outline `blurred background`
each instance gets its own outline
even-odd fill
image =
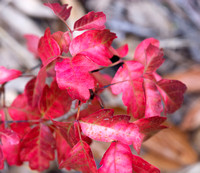
[[[168,126],[171,127],[162,131],[143,144],[141,155],[146,160],[161,169],[162,173],[200,173],[200,161],[199,157],[200,153],[200,93],[200,0],[60,0],[61,3],[66,3],[73,7],[70,18],[68,20],[68,24],[72,27],[74,22],[85,14],[90,11],[103,11],[107,17],[107,28],[116,33],[118,37],[114,42],[113,46],[118,47],[126,43],[129,45],[129,53],[126,59],[132,59],[136,47],[144,38],[153,37],[159,40],[162,48],[164,49],[165,61],[163,65],[159,68],[158,73],[167,78],[172,79],[178,79],[187,85],[187,91],[182,108],[173,114],[169,116]],[[31,68],[38,64],[38,60],[27,50],[24,34],[33,34],[42,36],[46,27],[50,27],[52,33],[59,30],[66,31],[66,27],[53,13],[50,9],[43,5],[43,0],[0,0],[0,64],[8,68],[13,68],[21,70],[26,70]],[[20,78],[9,83],[7,87],[7,104],[9,105],[18,93],[22,92],[25,85],[28,79],[24,79]],[[108,146],[109,145],[104,143],[94,142],[92,145],[92,149],[96,158],[97,162],[100,160]],[[36,172],[30,170],[26,164],[21,167],[17,167],[8,168],[9,172]],[[123,107],[116,107],[116,103],[112,103],[110,107],[115,107],[117,113],[121,114],[126,112]],[[61,170],[57,170],[54,165],[46,172],[51,173],[61,172]]]

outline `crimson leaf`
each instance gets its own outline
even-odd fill
[[[67,8],[68,4],[61,5],[58,3],[44,3],[44,5],[45,5],[52,9],[57,16],[63,21],[65,22],[69,17],[71,12],[72,7]]]
[[[104,66],[111,64],[110,58],[111,58],[113,54],[111,52],[109,49],[114,38],[115,40],[116,36],[115,34],[110,32],[110,31],[106,29],[104,30],[91,30],[87,31],[73,39],[70,45],[70,47],[69,49],[71,54],[74,56],[78,54],[81,54],[87,56],[93,61],[98,64]]]
[[[98,67],[95,63],[85,56],[79,54],[71,59],[67,58],[61,61],[62,62],[57,62],[55,67],[56,73],[56,78],[59,88],[63,89],[67,89],[67,90],[69,94],[73,99],[77,99],[82,101],[85,102],[88,98],[89,100],[90,94],[89,89],[93,89],[94,87],[94,79],[90,73],[88,72],[93,70],[98,68]]]
[[[102,12],[94,12],[92,11],[82,17],[78,20],[75,22],[74,26],[74,30],[80,31],[83,30],[96,29],[98,30],[105,29],[105,25],[104,25],[106,21],[106,17],[104,13]]]
[[[161,129],[165,128],[165,126],[160,125],[167,119],[163,117],[158,117],[156,116],[148,118],[144,118],[136,121],[132,123],[129,122],[130,118],[129,116],[125,115],[119,115],[113,116],[113,112],[114,113],[112,109],[102,109],[86,117],[82,117],[80,122],[81,128],[84,134],[89,137],[95,140],[106,142],[119,141],[125,144],[129,145],[133,144],[134,147],[138,153],[140,152],[140,148],[143,141],[143,140],[148,138],[152,133],[156,132]]]
[[[20,156],[22,161],[29,161],[29,164],[30,168],[35,170],[42,171],[48,168],[49,166],[49,161],[54,160],[54,159],[55,140],[52,133],[47,125],[39,124],[29,131],[29,133],[23,138],[21,148]]]
[[[61,168],[65,167],[69,167],[76,170],[81,171],[83,172],[81,173],[97,173],[97,170],[95,162],[89,145],[85,142],[83,141],[79,141],[72,149],[69,153],[67,159],[62,162],[59,166]]]
[[[98,170],[99,173],[106,173],[110,172],[115,173],[132,173],[132,154],[129,146],[125,144],[118,142],[112,142],[110,146],[106,152],[105,153],[100,163],[100,165],[102,165]]]

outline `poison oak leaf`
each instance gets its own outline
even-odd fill
[[[19,157],[20,145],[20,139],[17,133],[9,129],[6,129],[0,132],[0,137],[2,146],[1,147],[3,154],[4,161],[5,159],[9,165],[21,165],[22,162],[21,161]]]
[[[40,124],[31,129],[27,135],[25,135],[22,141],[21,148],[20,157],[22,161],[28,161],[29,163],[30,168],[34,170],[42,171],[49,168],[49,162],[54,159],[55,140],[51,131],[48,126],[47,126],[43,124]]]
[[[39,108],[40,112],[44,117],[48,119],[51,118],[55,118],[59,117],[63,115],[68,111],[69,111],[71,106],[72,100],[70,96],[68,94],[66,90],[61,90],[59,89],[57,84],[56,81],[52,81],[50,89],[47,84],[43,90],[42,95],[39,102]]]
[[[3,84],[9,81],[19,77],[19,75],[20,77],[22,73],[21,72],[21,71],[13,69],[8,69],[3,66],[0,66],[0,84]]]
[[[157,82],[157,86],[161,94],[165,107],[165,113],[172,113],[179,109],[183,101],[183,95],[186,90],[186,87],[182,82],[175,80],[161,79],[161,80]]]
[[[123,102],[128,108],[128,113],[132,114],[134,118],[142,118],[145,114],[145,97],[143,85],[143,79],[142,77],[144,68],[142,64],[138,62],[134,61],[129,61],[125,63],[124,63],[122,67],[119,68],[112,81],[112,85],[111,87],[113,94],[118,94],[122,92],[123,92],[122,98]]]
[[[73,99],[77,99],[82,101],[83,102],[84,102],[89,99],[90,95],[89,89],[93,89],[94,87],[94,79],[90,73],[88,72],[98,68],[98,65],[97,65],[87,57],[83,55],[79,54],[77,55],[71,59],[67,58],[62,60],[61,62],[57,62],[55,67],[56,73],[56,78],[59,88],[63,89],[67,89],[67,90],[69,94]]]
[[[157,39],[153,38],[149,38],[144,40],[136,47],[134,55],[134,60],[137,61],[141,63],[145,66],[147,64],[148,64],[149,59],[147,59],[146,54],[146,50],[149,46],[150,45],[154,46],[158,48],[159,48],[159,41]]]
[[[163,111],[163,106],[161,100],[161,96],[154,81],[145,78],[144,81],[143,86],[145,89],[146,102],[145,117],[160,116],[162,111]]]
[[[130,118],[130,116],[124,115],[119,115],[113,116],[113,112],[114,113],[112,109],[102,109],[86,117],[82,117],[80,121],[80,125],[82,130],[85,135],[95,140],[100,141],[106,142],[119,141],[125,144],[129,145],[133,144],[134,147],[138,153],[140,152],[140,148],[143,140],[149,137],[150,134],[162,129],[166,127],[164,126],[159,125],[167,119],[163,117],[156,117],[144,118],[136,121],[132,123],[129,122]],[[149,125],[147,124],[150,123]]]
[[[138,156],[134,155],[132,155],[133,172],[134,173],[160,173],[160,170],[143,159]]]
[[[57,156],[58,162],[59,164],[68,158],[68,154],[71,150],[71,148],[67,141],[65,139],[60,133],[59,131],[56,131],[56,146]],[[64,167],[69,170],[70,170],[70,167]]]
[[[117,49],[114,49],[111,45],[110,50],[113,54],[114,55],[115,55],[121,58],[126,56],[128,53],[128,44],[126,44],[122,46]]]
[[[110,172],[115,173],[132,173],[132,154],[129,146],[120,142],[112,142],[109,148],[108,149],[105,153],[100,163],[101,167],[98,169],[98,173],[106,173]]]
[[[77,171],[82,171],[82,173],[97,173],[97,170],[95,162],[93,157],[92,152],[89,145],[85,142],[81,140],[71,149],[71,150],[68,155],[66,160],[63,161],[59,166],[60,168],[69,167],[72,169],[79,170]]]
[[[62,5],[58,3],[44,3],[45,6],[47,6],[52,9],[57,16],[64,22],[69,18],[71,11],[72,7],[67,8],[68,6],[68,4],[64,4]]]
[[[82,17],[78,20],[75,22],[74,26],[74,30],[79,31],[85,30],[94,29],[98,30],[105,29],[106,15],[102,12],[96,12],[92,11]]]
[[[32,79],[27,83],[25,87],[25,91],[24,92],[27,98],[28,103],[30,107],[34,108],[38,106],[38,100],[40,99],[43,89],[45,85],[46,79],[46,68],[44,65],[40,70],[37,76],[38,77],[36,77]]]
[[[112,56],[113,55],[109,49],[110,45],[111,46],[113,39],[117,38],[116,37],[116,35],[108,30],[106,29],[104,30],[91,30],[87,31],[80,35],[74,38],[71,43],[69,49],[72,56],[79,54],[87,56],[93,61],[99,65],[106,66],[107,66],[112,63],[111,62],[110,59]]]
[[[69,49],[69,47],[71,40],[68,30],[67,32],[58,31],[52,34],[52,38],[57,42],[60,47],[61,52],[63,52],[68,53]]]
[[[24,35],[25,40],[26,38],[26,44],[29,51],[35,55],[35,57],[38,57],[38,48],[39,40],[40,38],[38,36],[30,34],[25,34],[27,35]]]
[[[73,148],[80,140],[79,134],[78,132],[78,128],[76,122],[72,123],[74,122],[62,122],[54,121],[52,120],[55,126],[58,130],[60,134],[66,141],[71,148]]]
[[[48,27],[45,31],[44,36],[40,38],[38,46],[38,53],[40,57],[43,64],[44,65],[45,65],[50,61],[48,60],[54,59],[60,55],[61,53],[60,47],[58,43],[54,40],[52,36],[49,28]]]

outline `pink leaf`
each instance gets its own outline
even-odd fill
[[[71,12],[72,7],[67,8],[68,6],[68,4],[61,5],[58,3],[44,3],[44,5],[45,5],[52,9],[57,16],[63,21],[65,22],[69,17]]]
[[[150,134],[159,130],[165,128],[165,126],[160,126],[160,124],[164,122],[167,118],[160,117],[156,117],[144,118],[136,121],[132,123],[129,122],[130,118],[129,116],[125,115],[119,115],[113,116],[113,110],[107,109],[102,109],[86,117],[82,117],[80,122],[81,128],[84,134],[89,137],[95,140],[102,141],[106,142],[119,141],[125,144],[129,145],[133,144],[134,147],[138,153],[140,152],[140,148],[143,140],[148,137],[149,137]]]
[[[43,68],[41,68],[37,76],[38,77],[36,77],[32,79],[26,84],[25,89],[25,94],[28,100],[28,102],[29,106],[33,108],[38,106],[38,100],[40,99],[43,89],[45,85],[46,79],[46,68],[44,65]]]
[[[38,48],[39,40],[40,38],[38,36],[29,34],[27,34],[23,36],[25,37],[28,50],[34,54],[36,58],[37,56],[38,58]]]
[[[99,168],[98,173],[106,173],[110,172],[115,173],[132,173],[132,154],[129,146],[125,144],[118,142],[112,142],[109,148],[108,149],[105,153],[100,163],[101,167]]]
[[[179,109],[183,101],[183,95],[186,90],[186,86],[181,82],[176,80],[173,80],[163,79],[157,82],[157,87],[158,87],[165,105],[165,112],[168,113],[172,113]]]
[[[37,126],[36,126],[31,130],[29,132],[24,138],[22,142],[21,151],[20,155],[22,161],[28,161],[29,163],[30,168],[35,170],[42,171],[49,168],[49,162],[54,159],[55,140],[52,133],[48,127],[45,125],[41,124]]]
[[[160,173],[160,170],[143,159],[138,156],[134,155],[133,154],[132,159],[133,169],[134,173]]]
[[[160,65],[164,62],[163,55],[163,50],[161,49],[159,49],[159,41],[153,38],[149,38],[140,43],[136,49],[134,56],[134,60],[139,62],[143,64],[145,68],[144,71],[146,73],[150,73],[155,72]]]
[[[3,84],[9,81],[19,77],[19,75],[20,77],[22,73],[21,72],[21,71],[13,69],[9,69],[11,70],[5,68],[4,66],[0,66],[0,84]]]
[[[20,143],[20,139],[17,133],[11,130],[7,129],[6,129],[0,132],[1,144],[2,142],[1,150],[2,148],[4,158],[6,159],[9,165],[21,165],[22,162],[21,161],[19,157]]]
[[[71,148],[63,136],[57,131],[56,132],[56,147],[58,162],[59,164],[68,158],[68,153],[70,152]],[[70,170],[70,167],[64,167],[69,170]]]
[[[0,170],[4,168],[4,161],[5,157],[4,159],[3,152],[1,146],[0,147]]]
[[[69,49],[69,47],[71,40],[69,33],[70,32],[65,32],[60,31],[56,32],[52,34],[52,38],[59,44],[61,51],[62,52],[68,53]]]
[[[81,173],[97,173],[97,170],[95,162],[89,145],[85,142],[83,141],[79,141],[72,149],[68,155],[67,159],[60,164],[59,167],[61,168],[65,167],[69,167],[76,170],[81,171],[83,172]]]
[[[141,63],[145,66],[145,62],[147,61],[146,57],[145,53],[146,55],[146,50],[150,44],[151,45],[152,45],[156,47],[159,47],[159,41],[154,38],[149,38],[144,40],[136,47],[136,49],[134,55],[134,60],[135,60]]]
[[[126,56],[128,52],[128,44],[126,44],[122,46],[117,49],[114,49],[111,45],[110,50],[114,55],[115,55],[121,58]]]
[[[53,38],[51,35],[51,33],[49,28],[48,27],[45,31],[45,32],[44,36],[40,38],[38,48],[38,53],[42,61],[43,65],[45,65],[50,61],[52,60],[50,59],[54,59],[58,57],[61,53],[61,52],[60,48],[58,44]]]
[[[60,122],[54,121],[52,120],[54,124],[60,133],[66,141],[71,148],[73,148],[80,140],[79,134],[78,131],[77,123],[64,122]]]
[[[67,89],[67,90],[69,94],[73,99],[77,99],[82,101],[85,102],[88,98],[89,100],[90,94],[89,89],[93,89],[94,87],[94,79],[90,73],[88,72],[98,68],[98,66],[93,62],[85,56],[79,54],[71,59],[71,60],[67,58],[60,62],[57,62],[55,67],[56,73],[56,78],[59,88],[63,89]]]
[[[111,64],[110,58],[111,58],[113,54],[110,52],[109,47],[110,47],[113,40],[114,39],[116,38],[116,35],[108,30],[89,30],[91,31],[87,31],[73,39],[70,45],[70,53],[74,56],[78,54],[81,54],[87,56],[93,61],[98,64],[104,66]]]
[[[122,92],[123,92],[123,94],[122,98],[124,103],[128,108],[128,112],[132,113],[133,117],[136,118],[140,118],[144,116],[145,114],[145,98],[143,86],[143,78],[141,78],[143,74],[143,70],[144,68],[142,64],[138,62],[134,61],[129,61],[122,65],[124,66],[119,68],[112,81],[113,85],[111,87],[113,94],[118,94]]]
[[[163,111],[163,107],[161,101],[161,97],[159,92],[157,88],[155,83],[151,80],[147,79],[144,79],[144,85],[146,98],[146,102],[145,117],[160,116],[162,111]]]
[[[46,85],[43,90],[42,95],[39,102],[39,108],[41,113],[44,117],[48,119],[51,118],[56,118],[61,116],[65,114],[70,109],[72,100],[65,90],[60,90],[57,85],[56,81],[53,81],[50,88]]]
[[[106,21],[106,17],[104,13],[102,12],[96,12],[92,11],[82,17],[78,20],[75,22],[74,26],[74,30],[80,31],[83,30],[96,29],[98,30],[105,29],[105,25],[104,25]]]

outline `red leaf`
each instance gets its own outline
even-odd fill
[[[56,132],[56,146],[57,150],[56,148],[58,161],[59,164],[68,158],[68,153],[70,152],[71,148],[63,136],[57,131]],[[71,168],[69,167],[64,167],[69,170]]]
[[[138,156],[134,155],[132,157],[133,169],[134,173],[160,173],[160,170],[143,159]]]
[[[27,47],[29,51],[33,53],[37,58],[38,56],[38,48],[39,40],[40,38],[38,36],[29,34],[25,34],[27,35],[24,35],[24,37],[26,40]]]
[[[83,172],[81,173],[97,173],[97,170],[95,162],[89,145],[85,142],[83,141],[79,141],[72,149],[68,155],[67,159],[60,164],[59,166],[60,168],[69,167],[76,170],[81,171]]]
[[[68,4],[65,4],[61,5],[58,3],[51,3],[47,2],[49,3],[44,3],[44,5],[45,5],[52,9],[57,16],[63,21],[65,22],[69,17],[71,12],[72,7],[67,8],[68,6]]]
[[[72,100],[65,90],[60,90],[57,85],[56,81],[53,81],[50,88],[46,85],[43,90],[41,98],[39,102],[39,108],[41,113],[44,117],[48,119],[51,118],[55,118],[59,117],[63,115],[68,111],[69,111],[71,106]]]
[[[48,127],[42,124],[41,124],[37,126],[36,126],[31,130],[29,132],[24,138],[22,142],[21,150],[20,157],[21,155],[21,160],[25,161],[29,161],[29,164],[30,168],[35,170],[42,171],[49,168],[49,161],[54,160],[55,140],[52,134],[52,133]]]
[[[28,100],[28,104],[33,108],[37,107],[38,105],[38,100],[40,99],[43,89],[45,85],[46,79],[46,68],[44,65],[43,68],[41,68],[36,78],[31,79],[26,85],[25,88],[25,94]]]
[[[163,111],[163,105],[162,107],[161,97],[159,92],[157,88],[155,83],[151,80],[147,79],[144,79],[144,85],[146,98],[146,102],[145,117],[160,116],[162,111]]]
[[[132,173],[132,154],[129,146],[125,144],[118,142],[112,142],[110,146],[106,152],[105,153],[100,163],[101,166],[98,171],[100,173],[106,173],[110,172],[115,173]]]
[[[128,44],[126,44],[122,46],[117,49],[114,49],[111,45],[110,50],[114,55],[115,55],[121,58],[126,56],[128,52]]]
[[[21,77],[21,71],[13,69],[9,69],[11,70],[5,68],[4,66],[0,66],[0,84],[4,84],[4,83],[19,77],[20,75]]]
[[[116,84],[111,86],[111,87],[113,94],[118,94],[122,92],[123,92],[123,96],[122,99],[124,103],[128,108],[128,112],[132,113],[133,117],[136,118],[140,118],[144,116],[145,114],[145,98],[143,86],[143,78],[140,78],[143,76],[143,72],[144,68],[142,64],[138,62],[134,61],[127,61],[123,66],[119,68],[112,81],[113,85],[115,82]]]
[[[89,30],[91,31],[87,31],[73,39],[70,45],[70,53],[74,56],[78,54],[81,54],[87,56],[93,61],[98,64],[104,66],[111,64],[110,58],[111,58],[113,54],[110,52],[109,47],[110,47],[113,40],[114,39],[116,38],[116,35],[108,30]]]
[[[67,58],[60,62],[57,62],[55,67],[56,73],[56,78],[59,88],[63,89],[67,89],[67,90],[69,94],[73,99],[77,99],[83,101],[83,102],[89,99],[90,95],[89,89],[93,89],[94,87],[94,79],[89,72],[93,70],[98,68],[98,66],[93,62],[85,56],[79,54],[71,59],[71,60]]]
[[[119,115],[113,116],[113,110],[109,109],[102,109],[86,117],[82,117],[80,122],[81,128],[84,134],[89,137],[95,140],[102,141],[106,142],[119,141],[125,144],[129,145],[133,144],[134,147],[138,153],[139,153],[142,142],[145,138],[149,137],[150,134],[155,132],[161,129],[165,128],[165,126],[161,126],[159,125],[167,119],[163,117],[156,117],[144,118],[136,121],[132,123],[129,122],[130,118],[129,116],[125,115]]]
[[[50,29],[48,27],[45,31],[45,32],[44,36],[40,38],[38,48],[38,53],[42,61],[43,65],[45,65],[51,61],[56,58],[61,54],[60,46],[58,44],[53,38],[51,35]]]
[[[79,132],[78,134],[78,129],[77,125],[79,125],[75,122],[76,123],[64,122],[60,122],[54,121],[52,120],[54,124],[59,131],[61,135],[62,135],[70,147],[72,148],[80,141]]]
[[[68,30],[67,32],[57,31],[59,32],[56,32],[52,34],[52,38],[59,44],[61,51],[62,52],[68,53],[69,49],[69,47],[71,40]]]
[[[19,157],[20,143],[20,139],[18,135],[18,134],[11,130],[7,129],[4,130],[0,132],[1,142],[2,144],[1,148],[3,152],[3,156],[7,161],[10,166],[13,165],[21,165],[22,162],[21,161]]]
[[[183,101],[183,95],[186,90],[186,86],[181,82],[176,80],[173,80],[163,79],[157,82],[157,87],[158,87],[165,105],[165,112],[168,113],[172,113],[179,109]]]
[[[145,66],[145,62],[147,61],[146,56],[146,50],[150,44],[151,45],[152,45],[159,48],[159,41],[154,38],[150,38],[143,40],[136,48],[134,55],[134,60],[135,60],[141,63]]]
[[[74,30],[81,31],[83,30],[96,29],[98,30],[105,29],[105,25],[104,25],[106,21],[106,15],[102,12],[96,12],[92,11],[82,17],[78,20],[75,22],[74,26]]]

